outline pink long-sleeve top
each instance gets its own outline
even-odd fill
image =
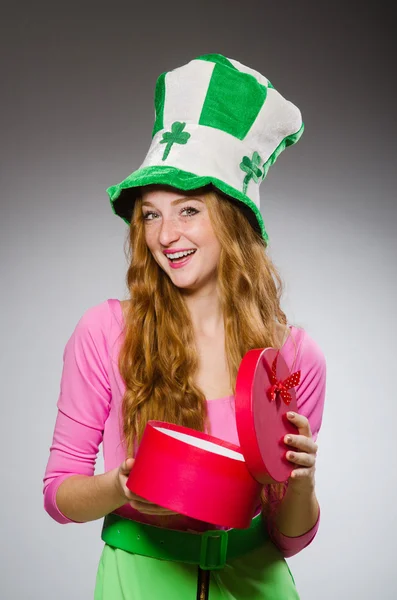
[[[125,460],[121,431],[121,401],[126,387],[118,369],[118,356],[124,333],[124,321],[120,300],[110,299],[88,309],[79,320],[65,347],[63,357],[63,368],[57,405],[58,410],[50,453],[44,477],[44,508],[52,518],[62,524],[74,522],[61,513],[57,505],[56,496],[60,484],[68,477],[78,474],[90,476],[94,474],[99,445],[103,442],[103,451],[105,472],[117,467]],[[290,369],[301,370],[301,382],[296,388],[298,412],[306,416],[310,423],[313,439],[316,440],[321,424],[325,397],[326,371],[324,355],[312,338],[301,328],[290,326],[290,333],[281,350],[283,357]],[[207,401],[208,412],[212,435],[234,444],[239,444],[234,411],[234,395]],[[142,514],[135,510],[128,503],[114,512],[120,515],[134,520],[176,529],[203,530],[203,523],[183,516],[164,517]],[[298,537],[287,537],[277,529],[271,519],[267,520],[269,536],[285,557],[291,557],[310,544],[317,532],[321,514],[311,530]],[[213,529],[212,524],[205,527]]]

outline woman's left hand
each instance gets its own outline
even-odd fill
[[[312,491],[315,486],[315,471],[316,455],[318,450],[318,446],[313,440],[309,421],[306,417],[298,413],[290,413],[295,416],[291,416],[289,411],[287,415],[289,422],[296,426],[298,430],[298,435],[288,434],[283,438],[288,448],[286,458],[292,463],[300,467],[293,470],[288,480],[288,485],[300,491]]]

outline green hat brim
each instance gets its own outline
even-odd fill
[[[201,176],[169,166],[146,166],[134,172],[120,183],[112,186],[106,190],[114,213],[122,218],[126,224],[130,225],[134,201],[138,195],[140,187],[156,184],[166,185],[184,191],[188,191],[212,185],[224,194],[235,200],[239,201],[239,206],[246,215],[250,223],[266,242],[268,242],[268,235],[265,228],[262,216],[258,208],[248,196],[217,178],[205,176]]]

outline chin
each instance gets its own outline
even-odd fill
[[[185,278],[176,276],[175,277],[173,273],[169,276],[173,284],[177,287],[181,289],[195,289],[200,286],[200,284],[197,280],[190,277],[185,276]]]
[[[197,287],[197,283],[195,282],[185,282],[187,283],[182,282],[178,282],[171,278],[172,283],[177,287],[181,289],[185,289],[189,290],[190,289],[194,289]]]

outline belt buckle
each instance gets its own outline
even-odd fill
[[[209,530],[201,533],[200,558],[199,565],[201,569],[206,570],[222,569],[226,563],[228,540],[228,534],[226,530]]]

